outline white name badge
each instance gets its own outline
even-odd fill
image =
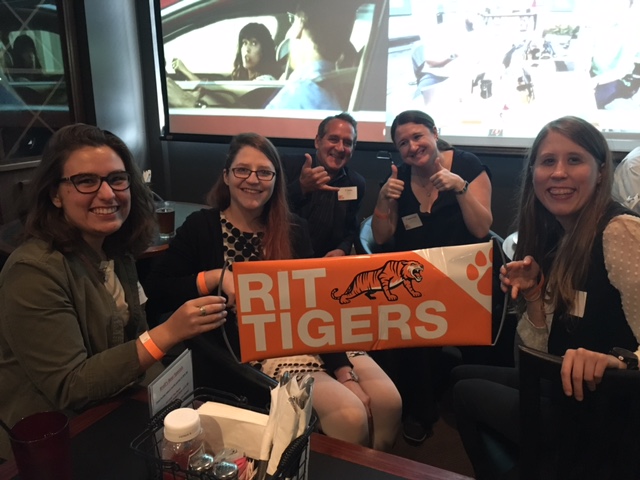
[[[402,220],[405,230],[409,230],[421,227],[423,225],[422,222],[419,217],[418,214],[415,213],[402,217]]]
[[[573,308],[570,314],[579,318],[583,318],[585,310],[587,297],[587,292],[577,291],[575,295]]]
[[[357,200],[357,187],[353,186],[349,187],[341,187],[338,192],[338,200],[341,201],[346,201]]]

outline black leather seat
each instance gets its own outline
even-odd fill
[[[594,392],[586,390],[585,399],[580,402],[562,393],[560,371],[563,358],[521,346],[520,357],[520,478],[524,480],[537,480],[640,479],[640,371],[608,369]]]

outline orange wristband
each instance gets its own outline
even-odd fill
[[[165,353],[158,347],[150,336],[148,331],[143,332],[139,338],[143,346],[148,352],[156,361],[160,361],[164,357]]]
[[[207,295],[210,293],[208,288],[207,287],[205,277],[205,272],[203,271],[199,273],[198,273],[196,281],[198,291],[201,296]]]
[[[381,212],[376,208],[374,208],[374,216],[380,219],[385,220],[390,218],[390,213],[386,213],[386,214]]]

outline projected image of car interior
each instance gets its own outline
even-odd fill
[[[267,3],[248,0],[179,0],[168,5],[157,4],[159,65],[164,81],[164,131],[173,135],[231,135],[251,129],[273,138],[300,139],[313,137],[318,119],[339,111],[350,111],[359,122],[359,142],[389,142],[389,124],[401,110],[420,109],[438,119],[439,132],[457,145],[527,148],[543,124],[562,115],[577,115],[590,121],[604,133],[614,150],[626,152],[640,143],[640,38],[635,27],[640,23],[640,3],[627,0],[553,2],[497,0],[482,2],[471,0],[430,1],[418,0],[271,0]]]

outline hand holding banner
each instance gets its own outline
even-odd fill
[[[370,255],[281,261],[243,262],[233,264],[242,361],[258,360],[304,353],[322,353],[355,350],[376,350],[404,347],[458,345],[491,345],[491,307],[493,242],[479,244]]]

